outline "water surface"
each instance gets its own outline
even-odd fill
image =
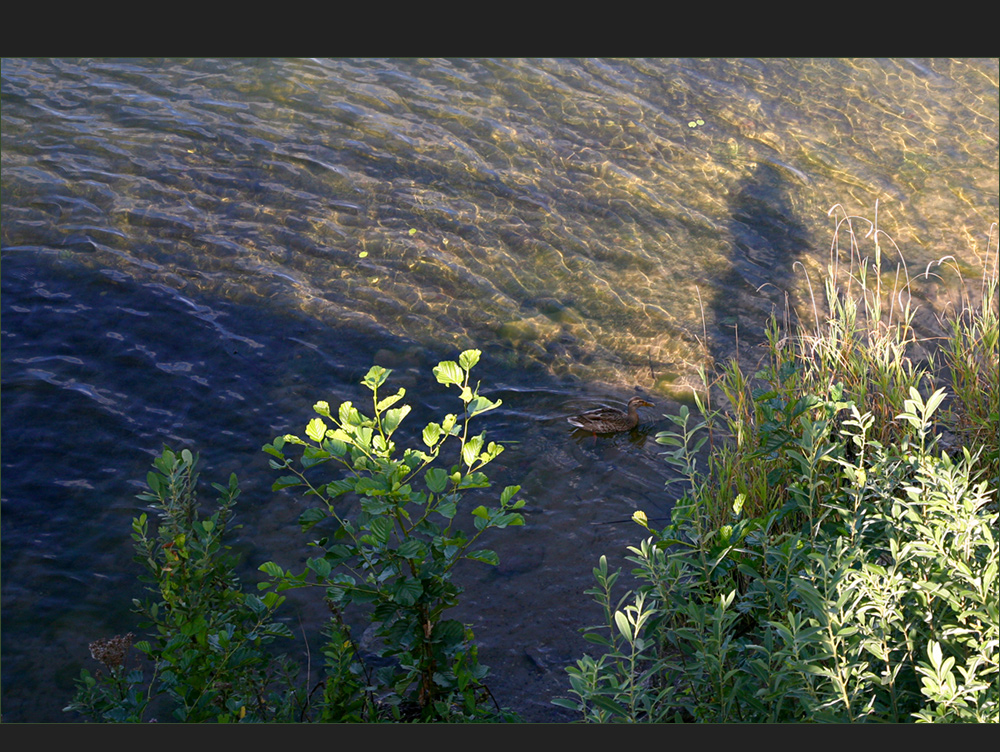
[[[485,351],[479,373],[485,392],[505,405],[482,419],[489,438],[508,445],[491,472],[498,486],[519,482],[528,501],[527,526],[492,537],[501,567],[468,567],[460,574],[469,596],[460,616],[473,625],[498,699],[530,720],[566,719],[548,700],[565,688],[563,667],[587,648],[577,631],[600,617],[582,593],[601,552],[618,566],[641,531],[627,521],[634,509],[667,516],[675,493],[653,437],[698,370],[738,351],[753,358],[769,312],[790,306],[810,315],[807,277],[815,284],[830,258],[833,206],[878,220],[900,248],[912,277],[943,255],[956,259],[943,275],[913,284],[927,327],[957,294],[959,276],[976,279],[998,205],[998,69],[997,60],[6,60],[2,61],[2,492],[3,720],[59,721],[92,639],[135,630],[129,599],[140,594],[128,535],[148,465],[163,443],[201,451],[206,481],[237,473],[243,485],[238,549],[247,556],[246,578],[268,558],[291,567],[306,556],[295,522],[303,502],[268,490],[273,477],[259,447],[284,431],[301,431],[315,400],[363,399],[358,382],[373,362],[395,369],[390,383],[408,388],[410,437],[456,402],[430,375],[431,366],[469,346]],[[642,432],[598,440],[571,434],[565,416],[598,404],[620,404],[637,392],[655,401]],[[322,618],[322,606],[300,596],[289,621],[312,634]]]

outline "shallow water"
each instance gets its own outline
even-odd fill
[[[410,435],[455,404],[429,370],[467,346],[483,349],[483,390],[505,404],[482,419],[489,437],[508,446],[490,472],[498,487],[519,482],[528,501],[526,526],[493,537],[501,567],[469,567],[460,574],[468,590],[461,617],[473,625],[497,698],[530,720],[565,719],[548,701],[565,687],[563,667],[587,648],[577,631],[600,616],[583,594],[601,552],[618,566],[641,531],[627,520],[637,508],[654,517],[670,514],[670,477],[652,438],[698,369],[737,351],[753,357],[769,312],[787,301],[809,316],[809,288],[827,263],[833,234],[832,205],[877,220],[901,249],[911,277],[947,254],[967,280],[975,280],[998,204],[998,66],[996,60],[4,60],[2,64],[2,501],[3,721],[60,721],[91,640],[135,629],[128,599],[140,595],[128,536],[148,464],[164,443],[201,452],[205,480],[242,479],[240,540],[248,578],[268,558],[290,567],[306,555],[295,522],[303,502],[268,490],[273,477],[259,448],[279,433],[302,430],[315,400],[363,399],[358,382],[373,362],[395,369],[390,383],[408,390]],[[573,436],[564,417],[598,403],[620,404],[637,391],[653,398],[642,432],[608,439]],[[913,289],[928,310],[955,298],[959,279],[951,265]],[[314,632],[322,607],[299,597],[291,622]]]

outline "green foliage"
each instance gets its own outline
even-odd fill
[[[656,436],[685,488],[665,529],[655,530],[641,511],[633,517],[650,535],[627,556],[642,584],[612,605],[614,580],[602,558],[591,595],[606,610],[607,624],[587,629],[586,637],[605,651],[597,658],[586,656],[568,669],[571,698],[555,702],[579,711],[585,720],[675,720],[721,722],[998,722],[1000,718],[997,511],[999,379],[996,264],[984,280],[981,307],[961,311],[942,349],[953,396],[934,386],[933,358],[918,366],[909,357],[915,341],[909,304],[909,281],[901,255],[891,290],[883,288],[882,232],[871,222],[875,261],[861,258],[850,216],[837,221],[851,236],[849,269],[835,255],[826,278],[826,320],[814,306],[815,328],[784,336],[774,318],[767,331],[770,358],[751,378],[735,360],[724,369],[716,384],[728,407],[725,412],[711,408],[712,391],[696,401],[702,417],[695,422],[686,407],[670,418],[674,427]],[[705,443],[710,449],[703,473],[697,466]],[[944,443],[952,432],[961,444]]]
[[[503,447],[469,432],[471,419],[499,406],[470,385],[469,375],[481,352],[468,349],[456,361],[443,361],[433,369],[438,383],[458,388],[464,411],[427,424],[421,433],[422,447],[397,450],[395,434],[410,411],[403,388],[385,397],[381,391],[391,371],[374,365],[361,382],[372,394],[373,414],[365,415],[349,401],[332,410],[327,402],[317,402],[303,438],[285,434],[264,447],[273,468],[282,473],[273,489],[299,488],[311,505],[300,517],[301,529],[317,537],[308,544],[315,550],[302,572],[293,573],[272,562],[262,565],[276,591],[309,586],[322,588],[332,614],[326,644],[327,674],[322,716],[328,720],[466,720],[496,717],[483,681],[488,670],[479,664],[471,630],[444,613],[458,603],[461,590],[452,579],[453,568],[463,559],[498,564],[494,551],[473,548],[485,530],[523,524],[517,486],[506,486],[495,506],[480,505],[471,510],[472,533],[460,527],[460,507],[465,493],[491,485],[482,469],[503,451]],[[371,655],[366,659],[351,635],[347,616],[361,608],[374,626]],[[446,469],[436,465],[446,445],[455,445],[457,461]],[[337,476],[311,480],[314,471],[330,463],[342,470]],[[298,461],[285,454],[290,446],[302,447]]]
[[[128,655],[133,643],[134,635],[130,633],[108,639],[99,639],[90,644],[91,656],[104,665],[106,674],[98,671],[93,674],[86,669],[82,669],[80,677],[76,682],[77,690],[73,700],[63,712],[80,712],[95,721],[136,723],[142,721],[150,699],[143,687],[143,676],[140,670],[130,670],[127,665]]]
[[[925,399],[914,389],[898,417],[907,429],[900,446],[885,447],[870,438],[873,417],[848,404],[840,432],[829,438],[827,422],[803,417],[787,443],[795,472],[786,505],[762,517],[746,518],[735,504],[727,524],[718,524],[708,512],[710,487],[700,483],[675,508],[670,526],[656,531],[641,512],[634,519],[653,535],[630,550],[636,574],[647,583],[620,600],[607,627],[590,629],[587,637],[608,651],[597,660],[588,656],[569,669],[572,699],[559,702],[594,720],[689,720],[715,722],[885,721],[996,722],[1000,719],[998,684],[998,563],[996,490],[974,476],[975,457],[967,451],[957,462],[938,450],[932,438],[932,420],[945,395],[940,391]],[[595,574],[600,587],[589,592],[610,612],[612,576],[603,562]],[[671,460],[683,465],[694,432],[683,430],[671,435]],[[648,615],[631,633],[622,628],[622,619],[641,612]],[[820,411],[841,401],[814,401]]]
[[[317,552],[296,575],[269,561],[260,567],[272,580],[257,585],[264,595],[244,594],[234,571],[236,563],[224,542],[239,492],[235,475],[226,486],[212,484],[220,495],[217,511],[205,518],[196,499],[196,455],[164,449],[147,478],[148,492],[138,497],[156,509],[161,520],[153,533],[146,513],[132,521],[136,557],[156,598],[134,604],[153,634],[133,646],[152,663],[152,677],[128,665],[133,635],[92,642],[92,656],[104,665],[105,673],[82,670],[73,702],[66,708],[98,721],[145,721],[153,708],[173,710],[173,719],[186,722],[304,720],[336,721],[501,719],[511,714],[493,706],[470,628],[443,615],[457,603],[462,590],[452,580],[452,570],[462,559],[498,564],[495,552],[474,546],[486,530],[523,524],[516,486],[505,487],[495,505],[479,505],[465,513],[460,507],[466,493],[491,485],[483,470],[504,448],[468,431],[471,419],[499,406],[468,383],[480,355],[471,349],[433,369],[439,383],[458,388],[464,412],[427,425],[421,433],[422,446],[397,454],[394,435],[412,408],[400,403],[406,391],[380,395],[390,371],[374,365],[362,382],[372,393],[374,413],[370,418],[346,401],[334,412],[321,401],[302,438],[284,435],[265,447],[275,467],[287,473],[274,482],[274,490],[300,486],[314,504],[299,518],[303,530],[325,534],[309,544]],[[285,598],[279,591],[308,585],[323,587],[332,616],[325,630],[326,677],[320,694],[295,689],[294,666],[267,651],[274,639],[291,635],[273,616]],[[372,620],[375,646],[368,655],[359,648],[345,617],[361,610]],[[305,474],[331,461],[347,473],[315,485]],[[447,469],[436,464],[444,446],[457,448],[457,462]],[[302,446],[298,461],[284,457],[285,446]],[[466,532],[458,522],[467,514],[474,531]]]
[[[645,592],[637,593],[633,604],[624,605],[625,597],[612,607],[612,590],[620,572],[609,573],[606,556],[601,556],[598,567],[592,570],[599,586],[586,591],[604,610],[605,624],[585,630],[586,639],[602,648],[606,652],[597,660],[586,654],[573,666],[567,667],[572,692],[578,699],[556,698],[553,703],[562,707],[581,712],[585,721],[594,722],[622,721],[635,722],[655,717],[659,708],[669,704],[672,694],[669,688],[663,688],[659,682],[656,641],[645,636],[649,620],[657,615],[657,611],[647,606]]]
[[[186,449],[178,454],[165,448],[147,477],[148,492],[138,496],[157,510],[160,519],[155,535],[150,533],[148,516],[144,513],[132,522],[136,561],[145,568],[153,599],[132,601],[137,612],[147,620],[139,625],[153,630],[151,638],[134,644],[152,663],[154,673],[147,683],[141,669],[127,670],[126,662],[133,635],[91,643],[91,654],[105,665],[108,674],[82,672],[74,702],[67,707],[96,720],[141,722],[155,696],[164,696],[172,707],[174,720],[187,722],[216,721],[222,722],[289,719],[293,701],[289,690],[273,692],[273,685],[288,687],[289,681],[277,681],[291,667],[268,654],[267,647],[277,638],[291,636],[286,626],[272,619],[284,597],[271,593],[261,597],[244,593],[234,572],[236,562],[223,542],[231,523],[239,488],[234,474],[227,485],[212,484],[219,494],[218,509],[209,517],[201,516],[196,494],[198,458]]]

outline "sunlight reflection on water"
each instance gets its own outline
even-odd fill
[[[213,481],[236,471],[247,488],[241,547],[251,563],[303,555],[294,522],[302,502],[272,493],[260,446],[281,431],[300,431],[315,399],[359,399],[358,381],[373,361],[391,368],[414,402],[413,427],[452,407],[428,373],[435,362],[469,346],[483,348],[482,382],[505,402],[483,428],[509,448],[496,463],[497,484],[521,483],[529,500],[527,527],[495,538],[500,568],[470,568],[461,574],[470,591],[461,616],[472,623],[506,701],[534,720],[559,719],[547,701],[562,685],[562,666],[585,649],[577,629],[595,619],[583,594],[598,554],[617,560],[638,535],[629,515],[641,507],[652,517],[670,513],[669,473],[651,439],[698,368],[726,358],[739,346],[752,356],[770,310],[809,307],[803,269],[816,281],[831,248],[832,204],[869,217],[879,200],[879,219],[915,270],[948,252],[971,279],[998,204],[997,60],[211,60],[165,61],[4,59],[2,79],[3,491],[4,720],[58,720],[91,638],[132,628],[125,593],[137,595],[126,534],[150,457],[164,441],[201,450]],[[600,402],[623,402],[636,391],[655,396],[645,433],[577,442],[564,416]],[[324,617],[314,604],[302,603],[303,622],[313,628]],[[935,301],[954,279],[916,294]]]

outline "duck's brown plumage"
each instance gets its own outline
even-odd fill
[[[629,400],[627,407],[627,413],[613,408],[601,408],[568,418],[568,422],[573,426],[596,433],[609,433],[629,431],[639,423],[638,406],[654,406],[651,402],[639,397],[634,397]]]

